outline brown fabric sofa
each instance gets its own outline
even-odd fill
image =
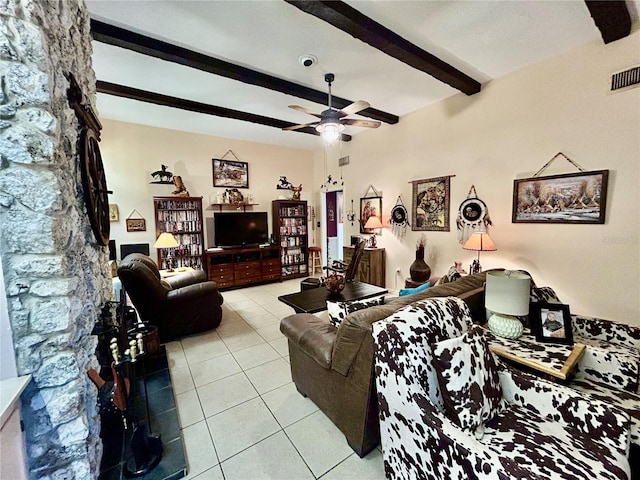
[[[325,413],[344,434],[351,448],[361,457],[375,448],[380,440],[377,403],[373,364],[373,341],[371,324],[389,316],[399,309],[415,301],[438,296],[457,296],[466,301],[476,320],[484,318],[484,285],[485,272],[465,277],[457,281],[429,288],[417,294],[396,298],[385,304],[356,311],[347,316],[337,328],[312,314],[297,314],[286,317],[281,322],[280,329],[288,339],[292,378],[299,392],[308,397]]]
[[[187,335],[207,331],[217,327],[221,323],[223,298],[219,292],[216,283],[208,280],[205,272],[201,271],[185,272],[162,280],[155,262],[145,254],[133,253],[124,258],[118,268],[118,277],[142,320],[158,327],[160,341],[164,343]]]

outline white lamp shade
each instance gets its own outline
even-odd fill
[[[522,273],[511,271],[499,271],[497,272],[487,272],[486,276],[485,297],[485,307],[493,312],[508,315],[512,315],[517,316],[529,314],[530,293],[530,286],[531,278],[527,275]]]
[[[160,235],[157,239],[153,246],[155,248],[169,248],[178,247],[179,244],[173,234],[165,232]]]

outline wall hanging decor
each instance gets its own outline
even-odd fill
[[[402,200],[401,195],[399,195],[395,204],[391,211],[389,222],[392,226],[392,231],[395,236],[399,238],[403,238],[406,232],[406,227],[410,225],[408,212]]]
[[[168,167],[165,165],[161,165],[161,169],[151,173],[151,175],[154,180],[148,183],[153,184],[173,184],[173,173],[167,170]]]
[[[138,211],[134,208],[126,219],[126,227],[128,232],[146,231],[146,221]],[[138,217],[134,217],[134,213],[140,216]]]
[[[449,231],[450,187],[450,178],[456,175],[450,175],[442,177],[411,181],[413,187],[412,192],[412,206],[413,222],[411,226],[413,231]]]
[[[230,149],[219,159],[212,159],[213,177],[213,187],[219,187],[249,188],[248,163],[240,161],[236,155]],[[234,161],[223,159],[230,153],[236,160]]]
[[[118,222],[119,220],[119,212],[118,205],[116,204],[109,204],[109,218],[110,222]]]
[[[354,206],[354,202],[352,198],[351,200],[351,207],[350,211],[346,212],[346,216],[347,220],[351,222],[351,226],[355,225],[354,224],[355,218]]]
[[[360,233],[371,234],[376,233],[380,229],[364,228],[369,218],[373,216],[377,217],[382,222],[382,194],[370,184],[360,199],[360,215],[359,219],[360,223]]]
[[[458,240],[460,244],[464,245],[470,236],[481,227],[485,229],[490,225],[492,225],[485,202],[478,198],[474,185],[472,185],[466,198],[459,206],[458,216],[456,220]]]
[[[541,223],[604,224],[605,220],[607,189],[609,170],[587,171],[560,152],[542,167],[533,177],[514,181],[512,212],[512,223]],[[539,175],[560,155],[577,168],[581,172],[540,177]]]

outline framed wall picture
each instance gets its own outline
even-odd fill
[[[377,197],[366,197],[360,198],[360,215],[359,219],[360,225],[360,233],[366,234],[379,233],[374,229],[365,229],[364,226],[369,218],[373,216],[378,217],[381,222],[382,220],[382,197],[375,196]]]
[[[126,218],[126,224],[127,232],[146,231],[146,220],[143,218]]]
[[[119,212],[118,205],[116,204],[109,204],[109,218],[110,222],[118,222],[119,220]]]
[[[605,218],[608,176],[609,170],[593,171],[514,180],[513,202],[512,209],[512,223],[550,223],[601,224],[605,223]]]
[[[219,187],[242,188],[249,188],[248,166],[247,162],[225,160],[221,159],[212,159],[213,177],[213,187]]]
[[[450,187],[450,176],[412,181],[413,186],[412,195],[412,207],[413,221],[411,226],[413,231],[449,231]]]
[[[531,303],[530,319],[529,317],[530,326],[538,341],[545,342],[573,345],[573,340],[570,310],[568,305],[542,302]]]

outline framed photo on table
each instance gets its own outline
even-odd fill
[[[531,303],[531,310],[529,320],[532,331],[535,335],[537,341],[551,343],[556,343],[569,345],[573,345],[572,325],[569,305],[543,302]]]

